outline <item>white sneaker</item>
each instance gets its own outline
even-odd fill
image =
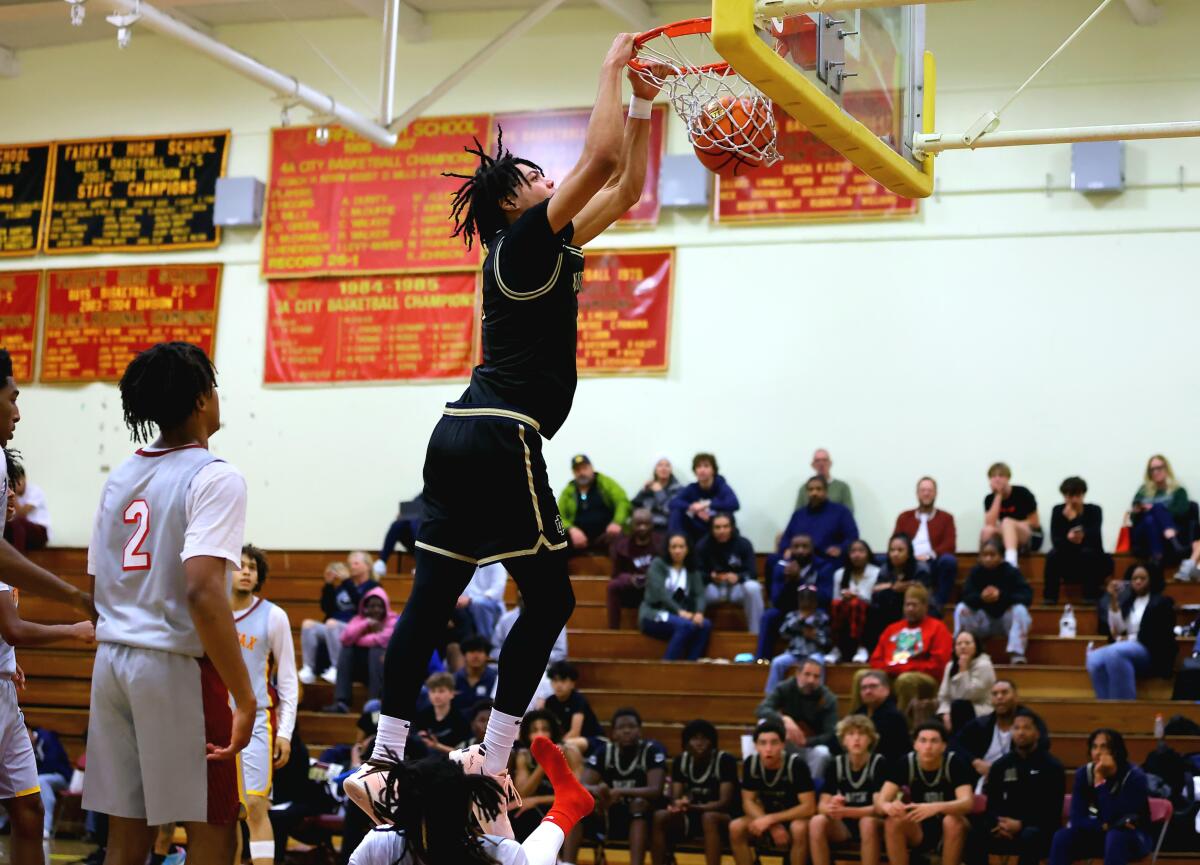
[[[511,804],[521,807],[522,801],[507,770],[502,773],[490,776],[500,785],[505,799],[503,808],[495,820],[488,821],[476,810],[475,815],[484,833],[504,838],[515,839],[508,815],[508,809]],[[453,751],[449,755],[449,759],[461,764],[465,774],[484,774],[485,754],[483,745],[479,744]]]
[[[383,821],[376,815],[375,802],[382,798],[382,792],[386,786],[387,770],[364,762],[354,773],[344,779],[343,788],[348,798],[365,813],[375,826],[382,825],[386,822],[390,825],[390,821]]]
[[[824,662],[827,664],[836,664],[840,662],[841,658],[840,649],[835,647],[832,651],[824,655]]]
[[[852,663],[859,664],[866,663],[869,659],[868,653],[865,647],[860,646],[852,658]]]
[[[328,667],[320,676],[321,679],[330,684],[336,684],[337,676],[337,672],[335,667]]]
[[[306,685],[313,685],[316,681],[316,677],[311,667],[305,665],[301,667],[298,673],[298,678],[300,682]]]
[[[1186,559],[1181,563],[1175,578],[1178,581],[1182,581],[1187,582],[1192,580],[1196,575],[1196,564],[1194,560],[1190,559]]]
[[[376,559],[372,566],[372,571],[375,576],[379,578],[386,576],[387,571],[385,562],[380,559]]]

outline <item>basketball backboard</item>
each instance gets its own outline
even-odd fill
[[[712,43],[732,68],[807,128],[893,192],[912,198],[926,197],[932,192],[933,158],[914,154],[914,134],[933,131],[934,67],[932,57],[924,49],[925,15],[924,5],[878,7],[815,12],[810,0],[713,0]]]

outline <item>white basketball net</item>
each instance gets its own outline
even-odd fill
[[[774,164],[782,159],[776,148],[777,132],[772,101],[726,64],[715,62],[721,60],[711,43],[710,34],[706,32],[673,37],[663,32],[636,48],[635,60],[642,62],[633,68],[640,77],[660,87],[686,125],[693,144],[709,152],[726,151],[732,160],[754,166]],[[740,102],[741,110],[734,112],[711,111],[714,105],[728,105]],[[698,62],[690,59],[683,46],[695,57],[702,58]]]

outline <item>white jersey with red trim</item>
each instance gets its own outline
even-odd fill
[[[185,560],[199,555],[226,559],[228,573],[240,566],[245,516],[246,485],[239,472],[198,444],[166,449],[140,449],[111,474],[104,488],[89,547],[88,569],[95,579],[95,603],[99,616],[96,628],[97,641],[202,657],[203,649],[188,608]]]
[[[6,524],[8,496],[8,482],[7,459],[0,459],[0,513],[0,536]],[[14,673],[16,669],[16,662],[15,649],[0,636],[0,677]],[[15,606],[18,592],[7,584],[0,581],[0,592],[11,591]]]

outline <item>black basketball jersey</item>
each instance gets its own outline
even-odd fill
[[[651,740],[641,740],[630,752],[623,755],[620,748],[613,742],[608,742],[602,751],[598,750],[588,756],[587,763],[600,774],[604,782],[614,789],[624,789],[645,787],[648,783],[648,770],[665,767],[666,753],[660,744]]]
[[[843,795],[847,807],[866,807],[872,804],[875,793],[879,791],[886,780],[886,759],[878,753],[871,753],[863,769],[856,772],[850,765],[849,755],[839,754],[827,764],[822,792],[832,795]]]
[[[937,768],[929,773],[920,767],[916,753],[910,752],[896,761],[889,779],[900,787],[909,787],[909,800],[914,803],[938,803],[955,801],[957,788],[964,785],[973,786],[974,780],[971,767],[954,752],[945,752]]]
[[[461,401],[465,405],[514,409],[537,420],[542,437],[551,438],[569,415],[576,386],[578,292],[581,288],[584,262],[582,249],[570,244],[574,227],[570,224],[555,234],[548,223],[548,200],[524,212],[515,223],[498,233],[490,242],[482,273],[483,299],[482,343],[484,361],[473,370],[471,382]]]
[[[756,753],[747,758],[744,762],[742,788],[756,793],[765,813],[778,813],[797,806],[799,794],[815,790],[810,771],[799,754],[784,754],[782,765],[774,771],[763,766],[760,758]]]
[[[687,750],[672,760],[671,781],[683,785],[683,794],[692,804],[705,804],[718,801],[720,797],[720,788],[722,783],[729,782],[737,783],[737,761],[733,756],[723,751],[717,751],[710,754],[710,759],[703,764],[698,764]]]

